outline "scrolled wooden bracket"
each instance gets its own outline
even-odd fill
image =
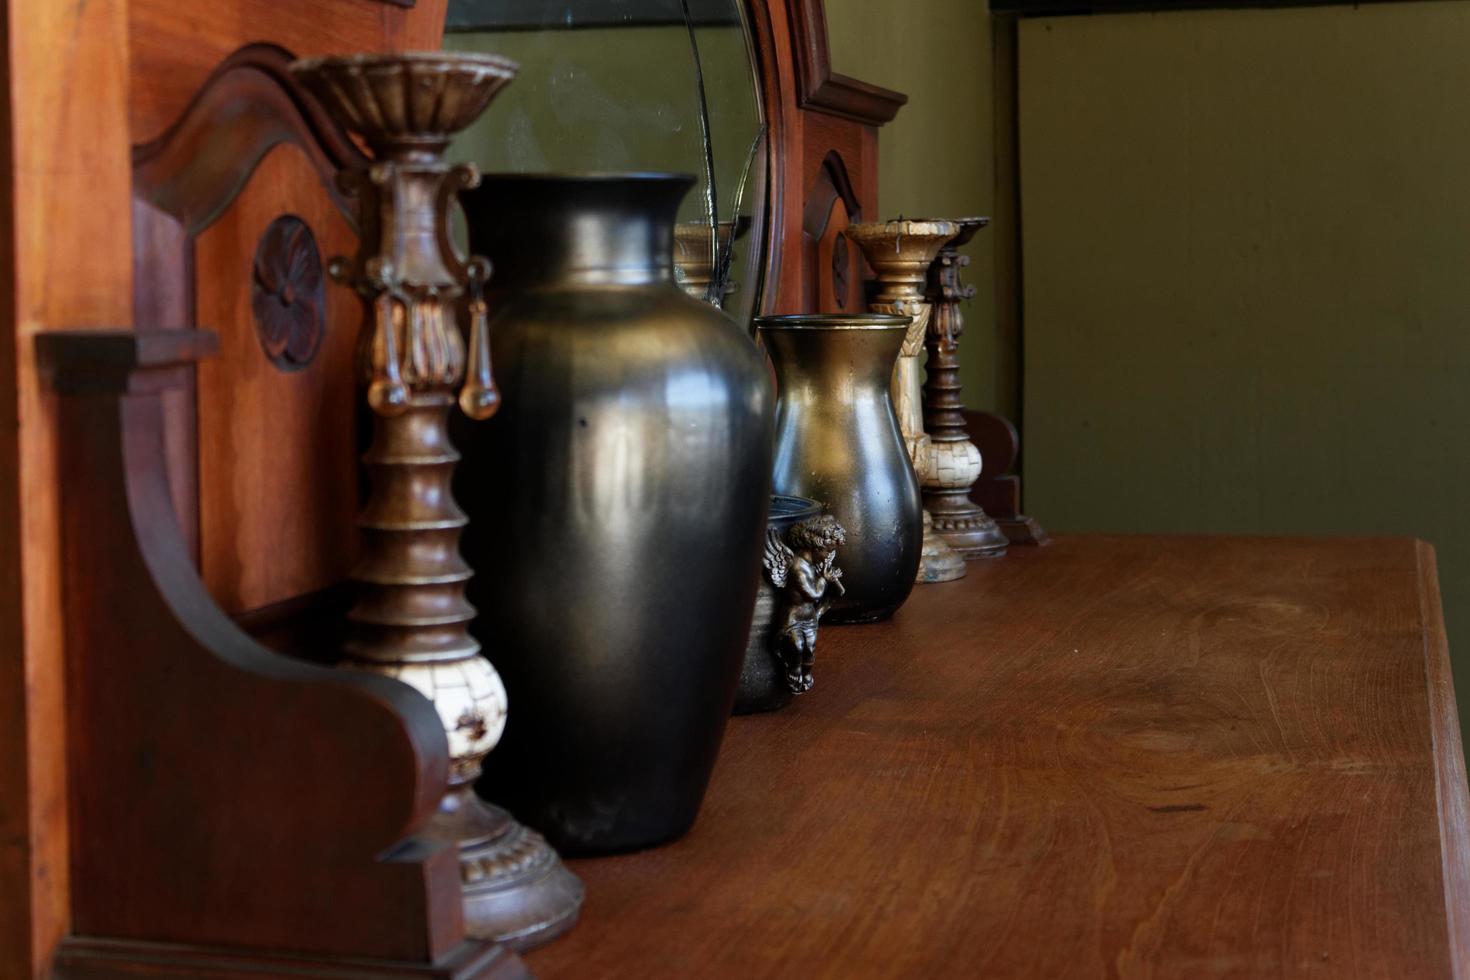
[[[970,498],[995,520],[1012,545],[1048,545],[1051,538],[1037,521],[1021,512],[1021,496],[1020,477],[1010,472],[1019,456],[1020,446],[1019,434],[1012,423],[1003,417],[992,413],[966,410],[963,414],[966,428],[971,439],[981,452],[983,468],[980,478],[971,487]]]
[[[508,950],[464,939],[457,855],[412,837],[434,811],[448,784],[448,750],[443,727],[430,702],[406,686],[383,678],[324,669],[284,658],[254,643],[215,605],[198,579],[172,511],[165,463],[162,400],[215,345],[213,334],[190,330],[43,333],[37,340],[37,353],[58,399],[66,656],[73,936],[62,943],[55,972],[64,978],[259,976],[497,978],[525,976],[524,967]]]

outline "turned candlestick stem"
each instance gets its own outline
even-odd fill
[[[367,313],[360,358],[375,427],[365,459],[371,490],[361,517],[362,552],[352,574],[359,595],[349,617],[344,665],[397,678],[431,699],[444,725],[452,764],[448,793],[423,836],[458,848],[467,934],[526,948],[554,938],[576,922],[583,888],[542,838],[472,792],[483,758],[498,742],[506,720],[506,689],[468,630],[476,612],[464,595],[472,571],[459,552],[459,539],[467,520],[450,493],[458,456],[448,436],[448,414],[457,406],[473,419],[486,419],[498,406],[489,357],[488,316],[480,292],[491,270],[483,260],[462,260],[449,240],[449,213],[458,192],[479,182],[473,166],[449,166],[442,157],[452,135],[474,120],[515,74],[515,64],[494,56],[427,53],[309,59],[291,69],[341,123],[361,136],[374,156],[369,168],[339,175],[339,185],[359,202],[359,251],[354,257],[333,259],[332,276],[361,295]],[[468,312],[468,347],[459,322],[461,306]]]
[[[908,315],[913,319],[894,369],[892,395],[900,427],[921,487],[929,480],[932,461],[929,436],[924,429],[921,387],[922,366],[920,360],[933,309],[924,291],[929,268],[942,246],[959,233],[959,228],[950,221],[899,220],[853,224],[843,234],[860,247],[877,276],[878,290],[869,305],[870,312]],[[922,584],[949,581],[965,576],[965,561],[936,531],[926,510],[922,556],[917,578]]]
[[[926,339],[927,356],[924,392],[924,426],[930,438],[930,464],[921,491],[936,532],[967,560],[1002,556],[1006,551],[1008,538],[980,506],[968,499],[971,488],[982,472],[982,456],[966,432],[959,376],[959,339],[964,328],[960,303],[975,296],[976,289],[961,282],[960,273],[969,260],[957,251],[990,221],[986,217],[952,219],[959,232],[942,246],[928,270],[926,294],[933,309]]]

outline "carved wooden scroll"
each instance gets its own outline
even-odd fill
[[[169,330],[59,333],[38,337],[38,350],[59,399],[66,648],[73,933],[59,953],[56,973],[63,978],[312,976],[507,977],[523,974],[516,958],[499,948],[464,940],[457,854],[410,838],[435,809],[447,783],[448,747],[433,705],[409,688],[390,680],[296,663],[259,647],[225,616],[203,589],[174,518],[166,470],[163,397],[187,382],[196,359],[216,346],[208,332]]]
[[[832,312],[862,311],[865,307],[862,283],[862,261],[860,250],[852,247],[843,233],[848,226],[864,220],[862,205],[854,188],[842,158],[836,151],[829,151],[824,158],[806,198],[802,223],[802,264],[809,274],[803,283],[803,294],[809,309]]]

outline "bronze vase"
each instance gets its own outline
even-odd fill
[[[890,396],[890,380],[911,321],[909,316],[870,314],[758,317],[757,326],[777,373],[776,452],[773,484],[775,492],[820,500],[847,532],[841,555],[845,593],[826,615],[826,623],[870,622],[887,618],[906,600],[915,583],[923,541],[923,514],[920,490]]]
[[[691,178],[646,174],[576,177],[529,175],[490,177],[463,198],[473,250],[491,260],[492,351],[504,404],[495,419],[464,428],[458,496],[470,517],[463,550],[480,568],[469,595],[481,612],[475,629],[499,667],[514,711],[480,785],[568,852],[607,853],[654,845],[685,833],[696,817],[733,701],[754,604],[769,500],[773,397],[766,368],[752,340],[721,312],[685,294],[674,281],[674,219]]]

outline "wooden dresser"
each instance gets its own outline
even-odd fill
[[[254,311],[309,226],[324,257],[350,248],[355,229],[331,175],[361,149],[330,127],[284,71],[294,55],[439,46],[445,0],[16,1],[7,5],[0,267],[0,980],[52,976],[61,948],[72,976],[519,976],[522,962],[500,948],[463,941],[454,855],[401,843],[438,803],[447,773],[442,727],[425,700],[276,657],[245,635],[302,609],[330,608],[353,551],[358,473],[352,367],[357,300],[328,291],[314,359],[276,348]],[[823,630],[816,691],[782,713],[734,720],[704,812],[689,838],[645,854],[572,863],[589,888],[581,925],[523,962],[544,978],[622,976],[1454,976],[1468,962],[1465,779],[1431,550],[1414,542],[1075,537],[971,567],[965,581],[921,588],[891,624]],[[862,262],[840,233],[854,219],[876,217],[877,130],[904,98],[830,72],[817,0],[752,0],[773,152],[770,310],[855,309],[862,303]],[[93,828],[123,826],[166,857],[96,847]],[[284,900],[308,872],[325,900],[297,916]],[[147,780],[107,762],[115,749]],[[225,864],[190,863],[184,844]],[[252,891],[218,867],[253,876]]]
[[[1061,536],[1050,549],[1016,549],[1004,561],[971,563],[966,580],[920,588],[890,624],[823,629],[815,690],[782,713],[734,719],[702,814],[688,838],[645,854],[570,863],[589,888],[582,923],[562,941],[525,957],[539,977],[1280,977],[1430,978],[1470,974],[1470,880],[1465,775],[1432,549],[1412,540]]]

